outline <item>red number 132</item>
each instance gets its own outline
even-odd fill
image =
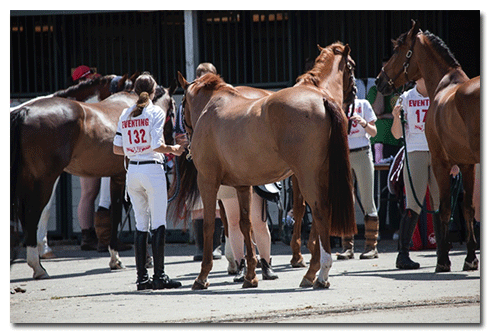
[[[135,129],[134,131],[128,130],[129,141],[131,145],[132,143],[133,145],[133,139],[135,144],[144,143],[148,142],[147,141],[145,135],[146,133],[144,129],[140,129],[140,130]]]

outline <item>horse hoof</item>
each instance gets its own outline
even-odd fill
[[[202,281],[198,279],[197,278],[194,282],[193,287],[192,285],[192,290],[203,290],[208,289],[209,283],[208,281]]]
[[[35,280],[48,279],[50,278],[49,274],[45,271],[43,272],[35,274],[37,273],[35,273],[34,272],[33,277]]]
[[[477,258],[476,258],[471,262],[469,262],[465,261],[464,264],[463,271],[465,271],[478,270],[478,266],[479,262]]]
[[[330,285],[330,283],[328,281],[324,282],[322,282],[317,279],[316,279],[313,285],[313,289],[328,289]]]
[[[303,288],[308,288],[313,287],[314,283],[306,278],[307,277],[303,277],[302,282],[301,280],[300,287]]]
[[[437,264],[436,267],[435,272],[450,272],[450,264],[448,265]]]
[[[291,260],[290,262],[292,267],[295,268],[302,268],[307,267],[306,263],[305,263],[303,258],[299,259],[301,260],[295,261]]]
[[[51,251],[49,252],[47,252],[41,255],[40,256],[41,259],[49,259],[56,258],[56,255]]]
[[[121,261],[118,261],[114,262],[110,262],[109,265],[111,270],[118,270],[125,269],[125,267]]]
[[[243,283],[242,288],[254,288],[258,287],[258,279],[259,278],[255,277],[250,281],[245,278]]]

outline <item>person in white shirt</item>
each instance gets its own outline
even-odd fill
[[[426,114],[430,104],[430,100],[427,93],[424,79],[422,78],[416,81],[416,86],[412,89],[407,91],[400,96],[392,113],[394,117],[394,121],[391,130],[395,138],[401,138],[403,134],[401,119],[401,111],[406,119],[405,128],[406,154],[403,176],[406,191],[406,210],[400,222],[398,249],[399,252],[396,261],[396,267],[400,269],[418,269],[421,265],[413,261],[409,258],[409,252],[410,242],[422,209],[418,204],[414,196],[422,203],[428,186],[431,199],[431,207],[435,210],[434,203],[439,203],[439,190],[432,170],[429,150],[425,134],[425,124]],[[410,185],[408,169],[409,169],[413,183],[414,192]],[[407,157],[409,165],[407,169]]]
[[[161,108],[152,103],[157,85],[150,73],[144,73],[136,79],[134,91],[140,96],[137,103],[123,111],[120,117],[113,145],[114,154],[125,155],[129,160],[129,165],[126,177],[127,190],[132,203],[135,214],[136,225],[135,238],[135,256],[137,272],[137,290],[152,289],[177,288],[182,283],[170,279],[164,272],[164,256],[167,203],[167,187],[164,166],[164,153],[171,153],[178,156],[182,154],[185,149],[185,145],[166,145],[163,136],[163,127],[166,114]],[[153,231],[152,245],[154,264],[153,282],[148,276],[146,265],[147,239],[150,227]]]
[[[369,259],[378,258],[377,243],[377,239],[379,232],[379,221],[374,200],[374,165],[370,142],[370,138],[376,136],[377,132],[375,124],[377,118],[370,104],[367,100],[355,98],[354,108],[349,110],[349,117],[351,124],[348,140],[350,151],[350,161],[353,173],[356,179],[360,197],[361,205],[364,211],[365,235],[365,247],[364,252],[360,255],[360,259]],[[354,258],[354,236],[342,236],[342,242],[343,252],[337,255],[338,260]]]

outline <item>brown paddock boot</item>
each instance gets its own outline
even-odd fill
[[[379,233],[379,220],[377,216],[374,217],[367,215],[364,217],[365,229],[365,247],[364,252],[360,255],[360,259],[373,259],[379,257],[377,247],[377,240]]]
[[[98,240],[97,249],[98,252],[108,252],[108,247],[110,243],[111,237],[111,233],[112,227],[110,217],[111,210],[100,206],[94,216],[94,225]],[[117,243],[117,251],[126,251],[132,249],[132,245],[121,242],[118,238]]]
[[[352,259],[354,256],[354,236],[348,236],[346,237],[342,237],[342,244],[343,252],[338,254],[337,255],[337,260],[343,260]]]

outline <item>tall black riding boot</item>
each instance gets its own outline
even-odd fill
[[[137,273],[137,280],[136,282],[137,286],[137,290],[152,289],[152,284],[149,278],[146,266],[147,260],[147,246],[148,232],[143,232],[136,230],[135,233],[135,257]]]
[[[419,218],[419,214],[415,213],[412,209],[407,209],[404,214],[400,223],[398,249],[399,252],[396,261],[396,267],[400,269],[418,269],[420,266],[420,264],[413,261],[409,258],[409,253],[410,243],[416,226]]]
[[[165,274],[164,269],[164,260],[165,238],[165,226],[161,226],[154,231],[152,243],[152,247],[154,262],[153,289],[166,289],[177,288],[181,286],[180,282],[172,280]]]
[[[196,253],[193,258],[194,261],[202,261],[203,257],[203,225],[204,219],[197,219],[192,221],[195,235]],[[221,259],[222,256],[220,247],[221,245],[221,234],[222,224],[221,219],[215,219],[215,227],[213,237],[213,259]]]

